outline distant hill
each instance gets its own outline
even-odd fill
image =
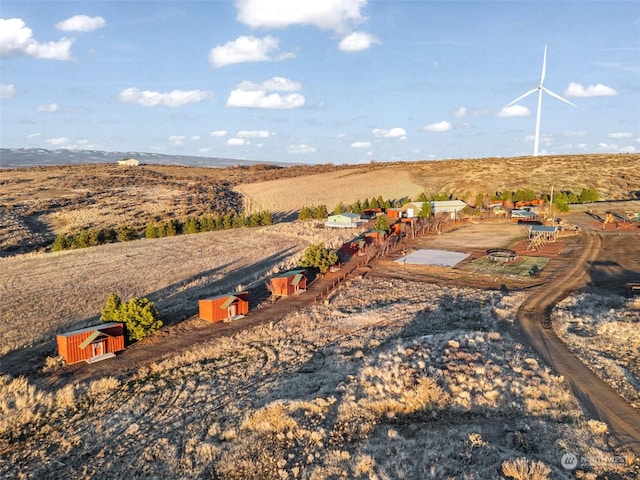
[[[245,160],[211,157],[184,156],[137,152],[111,152],[91,150],[75,150],[61,149],[51,150],[36,148],[0,148],[0,168],[9,168],[58,165],[70,165],[94,163],[114,163],[123,158],[134,158],[139,160],[141,164],[172,165],[210,167],[225,167],[241,165],[252,165],[270,163]],[[291,164],[280,163],[276,165],[287,166]]]

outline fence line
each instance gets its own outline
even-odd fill
[[[313,301],[316,303],[326,297],[338,286],[357,269],[368,264],[373,260],[386,256],[390,250],[403,242],[408,236],[406,232],[400,232],[400,234],[393,234],[387,237],[382,245],[372,245],[367,250],[366,256],[360,257],[358,261],[350,265],[349,270],[340,270],[340,275],[333,282],[314,297]],[[451,217],[442,215],[437,218],[431,218],[427,220],[418,220],[419,227],[413,228],[411,234],[413,238],[437,231],[441,231],[442,227],[452,222]]]

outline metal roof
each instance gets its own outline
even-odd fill
[[[303,273],[299,273],[295,275],[291,283],[292,283],[292,285],[296,286],[299,284],[303,277]]]
[[[79,329],[71,331],[58,334],[59,336],[63,336],[65,337],[96,330],[101,330],[117,326],[121,326],[124,324],[117,322],[109,322]]]
[[[546,232],[553,233],[557,232],[558,228],[555,226],[534,225],[533,225],[529,228],[531,232]]]
[[[101,332],[98,330],[96,330],[82,342],[79,346],[80,350],[85,348],[99,336],[100,336]]]
[[[286,278],[300,274],[304,274],[305,270],[304,269],[300,269],[298,270],[294,270],[275,275],[271,278]]]
[[[239,300],[239,298],[233,295],[230,295],[226,301],[219,307],[222,309],[226,309],[237,300]]]

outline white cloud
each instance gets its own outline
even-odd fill
[[[19,18],[14,18],[10,19],[0,19],[0,57],[6,57],[21,54],[33,57],[39,59],[51,59],[65,61],[71,59],[70,49],[74,41],[73,39],[63,38],[56,42],[52,42],[40,43],[34,39],[32,30],[26,26],[25,22]]]
[[[498,112],[496,116],[501,118],[516,117],[531,116],[531,111],[527,107],[516,104],[502,109]]]
[[[237,138],[268,138],[271,136],[271,132],[270,132],[266,130],[251,130],[253,131],[245,130],[241,130],[243,131],[239,131],[236,135]]]
[[[423,130],[431,132],[445,132],[451,130],[452,128],[451,124],[447,121],[443,121],[435,123],[423,127]]]
[[[353,148],[370,148],[372,145],[372,143],[368,141],[357,141],[359,142],[354,142],[350,145],[352,149]]]
[[[7,99],[12,98],[14,97],[16,93],[16,89],[14,84],[0,84],[0,98],[4,98]]]
[[[213,66],[218,68],[234,64],[253,62],[260,62],[280,60],[296,56],[291,53],[281,54],[277,56],[272,56],[279,48],[279,40],[271,36],[267,36],[263,38],[257,38],[253,36],[240,36],[236,40],[228,42],[224,45],[215,47],[210,50],[209,57],[209,61]]]
[[[347,52],[356,52],[366,50],[375,44],[381,44],[381,41],[375,36],[365,32],[361,32],[354,32],[348,35],[341,40],[338,46],[339,50]]]
[[[197,152],[202,153],[206,153],[210,151],[212,149],[208,147],[204,147],[197,150],[199,151]]]
[[[90,17],[86,15],[75,15],[63,21],[59,22],[55,25],[57,29],[63,31],[86,32],[98,29],[104,27],[106,24],[105,18],[98,16],[94,17]]]
[[[281,95],[278,93],[266,93],[273,90],[284,91],[294,91],[301,88],[301,84],[282,77],[274,77],[260,84],[245,81],[241,82],[237,89],[231,91],[226,103],[227,107],[263,108],[268,109],[291,109],[300,107],[304,105],[306,100],[304,96],[298,93],[290,93],[286,95]]]
[[[564,90],[564,95],[570,97],[588,97],[611,96],[616,96],[618,95],[617,91],[612,88],[602,84],[590,85],[586,88],[579,83],[571,82],[569,86]]]
[[[313,147],[307,144],[297,144],[299,145],[292,144],[287,147],[287,149],[288,153],[295,154],[306,154],[315,153],[316,149]]]
[[[213,93],[208,91],[198,90],[175,90],[165,93],[150,91],[146,90],[142,91],[134,87],[126,89],[119,93],[118,100],[123,103],[133,103],[148,107],[162,105],[170,107],[178,107],[192,103],[198,103],[213,98]]]
[[[210,132],[209,135],[213,137],[223,137],[228,135],[228,131],[226,130],[216,130]]]
[[[568,131],[563,133],[563,135],[566,137],[584,137],[588,134],[587,133],[586,131]]]
[[[43,134],[39,132],[36,133],[30,134],[25,138],[29,139],[32,139],[40,137]]]
[[[614,132],[606,135],[607,138],[618,139],[622,139],[629,138],[633,137],[633,133],[629,132]]]
[[[340,32],[345,30],[347,26],[363,22],[365,18],[360,10],[366,6],[367,0],[333,0],[311,1],[289,0],[236,0],[237,20],[253,28],[282,28],[292,25],[312,25],[320,29]]]
[[[64,137],[60,137],[58,138],[54,138],[46,140],[46,143],[52,146],[61,146],[69,143],[71,139]]]
[[[463,106],[460,106],[457,110],[453,112],[453,116],[459,118],[467,116],[467,108]]]
[[[190,135],[190,140],[196,141],[201,139],[201,136],[197,135],[192,135],[191,137]]]
[[[248,145],[251,143],[245,139],[239,138],[231,138],[227,140],[226,144],[232,146],[241,146]]]
[[[56,103],[53,103],[49,104],[45,104],[37,105],[36,107],[36,111],[41,112],[52,113],[58,111],[59,107],[60,106]]]
[[[186,136],[182,135],[173,135],[169,137],[169,140],[172,145],[177,146],[183,145],[185,140],[186,140]]]
[[[382,138],[397,138],[406,139],[407,132],[404,128],[396,127],[389,130],[381,129],[373,129],[372,132],[375,137]]]
[[[477,109],[469,108],[464,106],[460,106],[459,108],[452,112],[452,115],[457,118],[470,117],[478,117],[492,113],[489,109]]]
[[[270,90],[279,91],[297,91],[302,89],[302,84],[284,77],[274,76],[261,84],[258,89]]]

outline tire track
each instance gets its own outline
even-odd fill
[[[611,435],[619,442],[618,447],[631,449],[635,455],[640,456],[640,413],[626,402],[622,397],[576,357],[556,335],[550,325],[550,312],[555,304],[585,284],[585,277],[588,270],[587,263],[595,260],[600,256],[603,242],[601,237],[597,232],[589,231],[586,236],[586,243],[581,254],[572,268],[568,268],[565,273],[558,276],[523,302],[517,314],[518,323],[527,341],[548,364],[564,377],[585,410],[598,419],[608,424]]]

